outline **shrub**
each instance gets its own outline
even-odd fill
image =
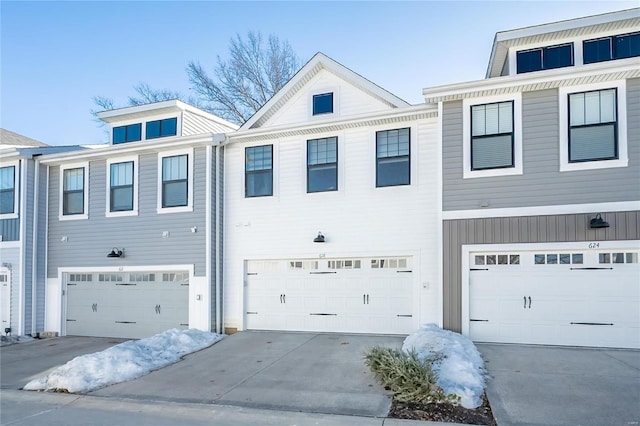
[[[459,402],[459,397],[453,394],[445,395],[442,389],[436,385],[437,375],[432,369],[432,365],[437,359],[420,360],[415,351],[405,352],[399,349],[376,346],[367,350],[364,355],[365,364],[370,368],[376,378],[382,385],[393,393],[393,397],[398,401],[423,404],[448,402],[456,404]]]

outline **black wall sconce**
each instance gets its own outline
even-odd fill
[[[325,242],[325,238],[323,234],[320,232],[318,232],[318,234],[313,241],[313,242],[318,243],[323,243]]]
[[[609,223],[603,220],[600,213],[598,213],[590,222],[590,228],[594,229],[603,228],[607,228],[610,226]]]
[[[124,247],[123,249],[113,248],[111,252],[106,256],[109,258],[117,258],[124,257]]]

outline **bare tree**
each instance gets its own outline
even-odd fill
[[[279,90],[285,85],[301,66],[301,62],[287,41],[283,41],[274,35],[269,35],[266,46],[260,33],[249,32],[245,40],[238,34],[230,40],[229,58],[225,60],[218,55],[212,78],[200,63],[191,61],[186,69],[194,96],[186,96],[176,91],[165,89],[154,89],[146,83],[140,83],[134,87],[136,94],[128,97],[127,105],[132,106],[174,99],[182,100],[234,123],[241,124],[247,120]],[[101,125],[105,124],[96,118],[99,111],[114,109],[115,105],[112,99],[102,96],[94,96],[93,101],[98,108],[90,111]]]
[[[301,66],[301,62],[288,42],[280,40],[276,35],[270,35],[265,46],[261,33],[248,32],[246,40],[239,35],[230,40],[229,59],[224,60],[218,55],[213,78],[207,73],[200,63],[192,61],[186,66],[192,90],[196,93],[203,108],[225,119],[240,124],[244,123],[281,88],[285,85]]]

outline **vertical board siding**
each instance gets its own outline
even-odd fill
[[[158,153],[145,153],[139,155],[139,207],[138,216],[106,217],[106,185],[107,173],[105,160],[97,160],[89,162],[89,220],[59,221],[59,166],[50,166],[49,195],[49,235],[47,277],[57,277],[59,267],[140,266],[183,264],[194,264],[196,276],[205,276],[205,244],[206,156],[205,147],[194,148],[193,195],[193,212],[157,214]],[[105,256],[115,247],[125,248],[125,258],[109,259]],[[162,238],[163,231],[169,231],[169,238]],[[195,226],[199,229],[195,234],[190,231]],[[64,235],[68,241],[60,241]]]
[[[444,257],[443,264],[444,328],[460,332],[462,327],[461,320],[461,271],[462,263],[461,259],[462,245],[473,244],[500,244],[598,241],[633,240],[640,239],[640,211],[628,212],[603,212],[603,218],[610,224],[610,228],[598,229],[590,229],[589,224],[594,214],[556,215],[454,220],[444,220],[443,225],[443,249]]]
[[[443,211],[479,209],[482,201],[488,201],[491,208],[500,208],[627,201],[640,199],[640,79],[628,79],[627,84],[627,138],[629,167],[560,172],[558,89],[552,89],[523,93],[522,101],[523,127],[523,175],[463,179],[463,144],[462,101],[444,103],[443,111],[443,145],[442,149],[443,167]],[[612,182],[616,183],[612,192]]]

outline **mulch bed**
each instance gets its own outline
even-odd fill
[[[393,400],[392,404],[388,417],[402,419],[445,422],[466,424],[498,426],[493,416],[492,411],[485,394],[483,394],[481,406],[475,409],[468,409],[461,406],[456,406],[448,403],[438,404],[417,404],[400,402]]]

